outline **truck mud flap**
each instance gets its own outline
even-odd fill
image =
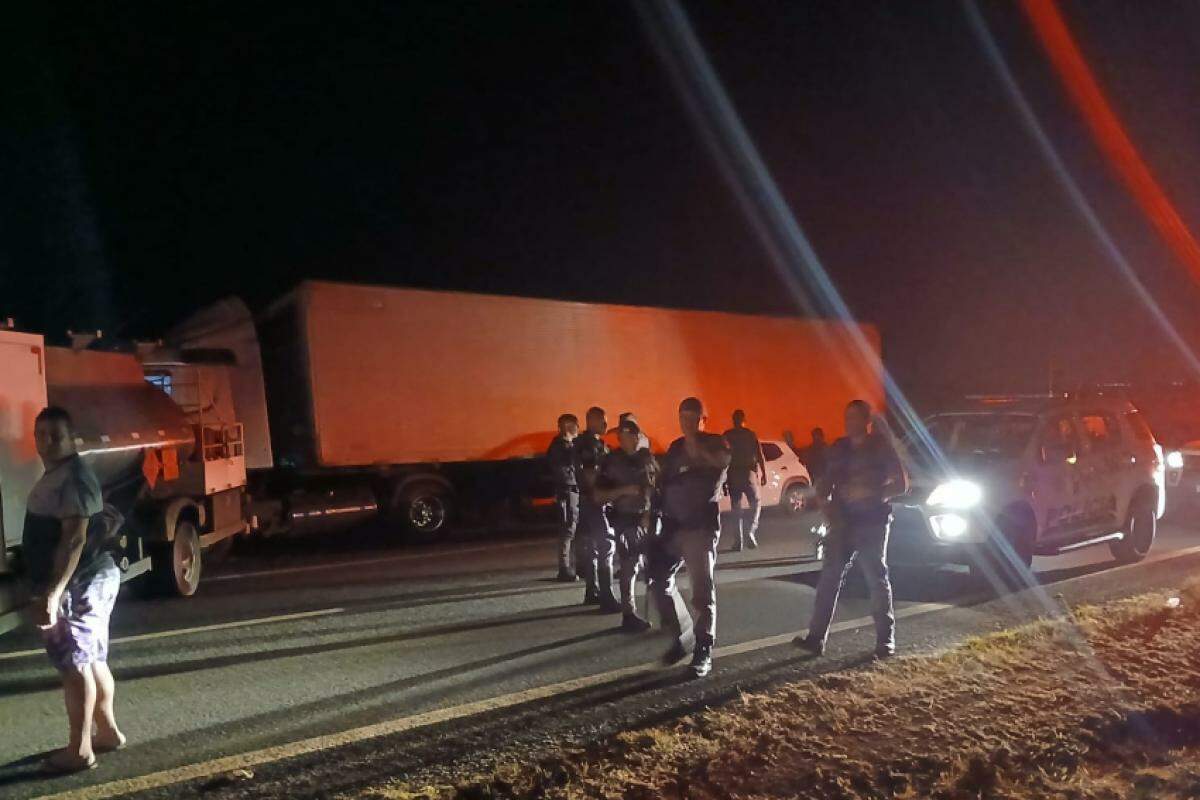
[[[121,571],[121,581],[122,583],[132,580],[149,571],[152,565],[151,558],[147,556],[135,561],[131,562],[126,558],[122,558],[118,566]]]

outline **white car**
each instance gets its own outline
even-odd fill
[[[811,494],[811,477],[806,467],[784,441],[764,440],[761,444],[767,469],[767,484],[760,487],[760,506],[765,509],[781,505],[785,513],[797,514],[804,510]],[[720,511],[725,512],[731,511],[730,498],[726,493],[720,500]],[[754,474],[753,481],[759,478]]]

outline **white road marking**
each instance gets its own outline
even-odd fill
[[[129,643],[282,622],[346,613],[348,609],[340,607],[220,623],[112,638],[111,644]],[[521,591],[528,593],[563,591],[578,591],[578,587],[568,584],[554,584],[543,586],[523,586],[485,591],[467,591],[430,598],[434,603],[450,603],[506,596]],[[0,653],[0,661],[43,656],[45,652],[39,648]],[[739,580],[753,580],[751,576],[737,576]],[[764,567],[763,570],[777,570],[785,567]],[[377,610],[388,610],[389,606],[385,603]],[[644,590],[639,590],[639,596],[644,596]],[[801,569],[806,573],[814,569]]]
[[[344,613],[347,609],[338,607],[259,618],[227,622],[189,628],[177,629],[120,637],[111,640],[111,644],[127,643],[174,637],[197,633],[240,628]],[[42,655],[44,651],[39,649],[0,653],[0,661]]]
[[[347,609],[338,607],[318,610],[228,622],[189,628],[185,628],[114,638],[112,644],[128,643],[268,624],[345,613]],[[1115,566],[1104,570],[1105,575],[1199,553],[1200,545],[1152,556],[1138,563]],[[509,594],[513,589],[501,589],[488,592],[467,592],[435,598],[438,602],[454,602],[467,599],[484,599],[488,597]],[[40,648],[27,650],[0,653],[0,661],[44,655]],[[576,588],[569,585],[526,588],[532,591],[568,590]],[[1093,572],[1084,575],[1065,578],[1059,581],[1043,584],[1043,588],[1073,580],[1089,577]],[[801,563],[800,567],[813,566],[803,572],[816,571],[817,564],[808,565]],[[959,598],[957,605],[965,605],[964,598]],[[414,558],[415,554],[393,558]],[[518,547],[523,545],[514,543],[505,546]],[[472,550],[484,550],[489,548],[472,548]],[[277,574],[269,571],[261,574]],[[305,570],[310,568],[304,567],[296,569]],[[370,561],[361,563],[376,563]]]
[[[635,666],[617,669],[473,702],[400,718],[258,750],[224,757],[97,785],[39,797],[34,800],[104,800],[137,791],[143,791],[300,756],[345,745],[515,706],[654,672],[664,668],[656,661]],[[713,657],[720,658],[743,654],[786,644],[805,630],[794,634],[786,633],[717,648]],[[895,617],[902,619],[959,607],[957,603],[921,603],[897,609]],[[1200,552],[1200,546],[1193,546],[1141,562],[1106,570],[1104,574],[1182,557]],[[874,624],[870,616],[832,624],[830,633],[860,628]],[[261,620],[213,627],[234,627],[245,624],[261,624]],[[1090,574],[1066,579],[1055,583],[1065,583],[1090,576]],[[329,609],[322,613],[340,613],[345,609]],[[164,634],[146,634],[146,639]],[[305,612],[314,616],[323,612]]]
[[[537,701],[618,681],[650,674],[666,669],[658,661],[617,669],[459,705],[403,717],[339,732],[156,772],[145,775],[39,797],[34,800],[104,800],[133,792],[154,789],[317,752],[345,745]],[[797,633],[767,637],[715,649],[714,657],[719,658],[743,654],[788,643]],[[906,607],[895,612],[897,618],[905,618],[952,608],[952,604],[926,603]],[[871,616],[834,623],[830,630],[836,632],[873,625]]]

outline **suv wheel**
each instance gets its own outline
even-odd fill
[[[1031,520],[1018,516],[1004,515],[997,520],[996,524],[999,541],[992,542],[979,550],[975,559],[970,564],[971,575],[977,582],[991,585],[996,589],[1019,590],[1031,585],[1030,571],[1032,564],[1035,530]]]
[[[780,505],[784,512],[789,515],[796,515],[806,510],[808,503],[809,485],[801,480],[786,487],[781,498]]]
[[[1120,563],[1135,563],[1144,559],[1150,551],[1156,536],[1157,521],[1156,506],[1149,493],[1143,492],[1136,497],[1130,508],[1128,519],[1125,526],[1123,539],[1110,543],[1110,552]]]

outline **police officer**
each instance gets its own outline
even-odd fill
[[[644,432],[640,432],[640,424],[633,412],[626,411],[621,413],[619,416],[618,431],[621,423],[628,421],[632,421],[639,426],[638,443],[638,449],[642,449],[649,450],[651,446],[648,437]]]
[[[723,437],[704,432],[705,414],[703,405],[698,398],[688,397],[679,404],[679,419],[682,436],[671,444],[664,456],[660,481],[661,531],[649,548],[648,571],[650,594],[655,598],[664,626],[676,637],[672,647],[662,658],[665,663],[672,664],[683,660],[692,649],[691,673],[696,677],[704,677],[711,672],[716,623],[715,561],[720,531],[719,499],[730,461],[729,451]],[[697,617],[694,625],[676,587],[676,573],[686,564],[692,586],[692,605]]]
[[[556,501],[560,512],[560,543],[557,580],[561,582],[573,582],[577,580],[575,551],[574,547],[579,511],[579,490],[576,468],[574,443],[578,433],[578,421],[574,414],[561,414],[557,421],[558,435],[551,443],[547,452],[547,458],[555,488]]]
[[[614,529],[620,573],[620,598],[623,616],[622,629],[629,632],[640,632],[650,629],[650,623],[636,614],[635,587],[644,549],[654,528],[651,506],[658,472],[657,464],[649,449],[640,447],[641,430],[633,419],[627,417],[618,426],[620,449],[605,456],[595,492],[597,499],[610,503],[609,519]]]
[[[730,449],[731,460],[728,475],[727,486],[733,512],[737,519],[737,539],[731,550],[737,552],[742,551],[747,543],[751,549],[758,547],[756,536],[761,511],[759,487],[767,485],[766,463],[757,433],[745,426],[745,412],[739,408],[733,412],[732,419],[733,427],[723,434]],[[742,509],[741,504],[744,497],[748,508]]]
[[[820,427],[815,427],[811,432],[811,443],[804,451],[802,460],[809,472],[810,477],[814,484],[823,477],[827,460],[828,446],[826,442],[824,430]]]
[[[605,504],[596,494],[597,482],[601,466],[609,450],[602,438],[608,429],[606,413],[602,408],[592,407],[586,412],[586,429],[575,441],[577,476],[580,488],[579,512],[580,559],[586,583],[584,605],[600,605],[600,610],[605,613],[619,613],[621,608],[612,587],[615,540],[606,515]]]
[[[829,533],[826,539],[825,556],[808,634],[794,640],[796,645],[818,656],[822,654],[841,588],[853,563],[859,561],[868,586],[876,629],[876,657],[884,660],[895,653],[893,598],[886,560],[887,542],[891,518],[890,499],[906,493],[909,482],[888,434],[871,428],[872,410],[867,401],[855,400],[845,410],[846,436],[836,441],[828,450],[825,470],[817,484],[817,501],[829,522]]]

